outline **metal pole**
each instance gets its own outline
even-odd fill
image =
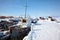
[[[26,19],[27,9],[27,0],[26,0],[25,11],[25,17]]]

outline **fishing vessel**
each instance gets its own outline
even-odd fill
[[[32,19],[31,18],[26,16],[27,12],[27,3],[26,1],[25,12],[25,16],[24,17],[20,17],[19,16],[20,20],[17,24],[10,26],[10,28],[11,40],[23,40],[23,39],[27,34],[28,36],[28,34],[31,30],[31,25]]]

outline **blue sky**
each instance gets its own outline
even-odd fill
[[[27,5],[28,5],[27,9],[28,7],[27,11],[27,15],[34,16],[60,16],[60,1],[58,0],[27,0]],[[26,0],[0,0],[0,15],[15,16],[17,16],[24,15],[25,11],[25,6]]]

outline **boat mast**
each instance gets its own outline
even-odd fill
[[[25,9],[25,17],[26,19],[27,9],[27,0],[26,0]]]

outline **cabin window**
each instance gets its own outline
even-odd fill
[[[23,18],[22,23],[26,23],[26,19],[24,19]]]

